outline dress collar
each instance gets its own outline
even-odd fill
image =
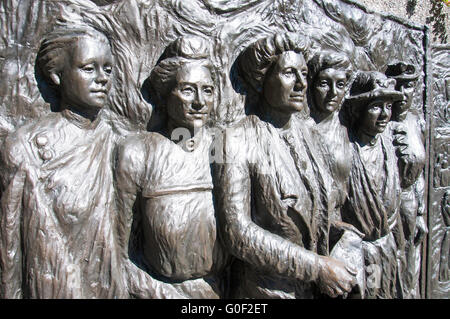
[[[74,125],[82,129],[87,129],[91,130],[96,128],[101,120],[102,115],[102,111],[100,111],[98,115],[94,121],[92,121],[68,109],[63,109],[65,110],[61,111],[61,115]]]

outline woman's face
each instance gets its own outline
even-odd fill
[[[360,124],[360,129],[366,134],[370,136],[375,136],[380,133],[384,131],[391,117],[392,111],[392,101],[376,100],[369,103],[367,107],[363,110],[361,112],[359,120]]]
[[[301,111],[303,109],[306,102],[306,94],[307,84],[306,80],[308,69],[304,58],[302,54],[295,53],[294,51],[287,51],[282,53],[275,64],[266,76],[263,87],[263,95],[267,103],[274,109],[283,113],[293,113]]]
[[[403,100],[398,102],[394,105],[397,109],[398,114],[399,113],[403,113],[409,110],[410,106],[411,107],[415,89],[416,87],[416,81],[398,80],[396,84],[396,89],[404,94],[404,98]]]
[[[73,48],[68,54],[63,70],[60,76],[60,83],[61,95],[64,103],[72,107],[81,111],[91,112],[99,109],[103,107],[106,101],[111,85],[110,79],[113,67],[113,60],[109,43],[106,40],[85,36],[80,38],[74,43]]]
[[[192,130],[204,126],[214,105],[215,97],[215,86],[209,69],[203,65],[194,62],[186,64],[179,69],[176,78],[176,84],[170,93],[167,99],[167,109],[168,117],[176,127],[184,127]]]
[[[341,104],[343,99],[345,95],[345,90],[347,81],[346,72],[343,70],[338,70],[331,68],[327,68],[327,69],[320,71],[315,80],[313,87],[313,96],[315,105],[319,112],[328,114],[333,112],[337,110]]]

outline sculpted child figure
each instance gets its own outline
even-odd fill
[[[325,294],[334,297],[348,293],[355,283],[355,270],[339,261],[326,256],[328,237],[328,212],[326,208],[326,182],[322,163],[315,153],[314,145],[308,130],[297,115],[303,110],[306,102],[307,76],[308,70],[305,59],[308,43],[303,36],[288,33],[280,34],[259,40],[245,50],[238,60],[239,70],[246,83],[260,95],[258,115],[249,116],[224,133],[224,151],[225,159],[223,165],[217,165],[217,198],[219,221],[224,244],[236,259],[233,264],[232,297],[241,298],[314,298]]]
[[[114,145],[118,139],[106,120],[108,112],[105,107],[114,72],[114,63],[108,38],[97,30],[83,25],[61,24],[49,33],[42,42],[37,61],[46,81],[59,93],[60,111],[48,114],[20,128],[7,138],[2,154],[1,170],[0,255],[0,297],[8,298],[122,298],[127,296],[121,275],[121,269],[116,250],[115,223],[112,160]]]
[[[375,72],[359,72],[352,86],[349,97],[346,101],[346,106],[351,113],[353,122],[351,126],[352,156],[348,199],[342,211],[342,220],[353,225],[364,234],[363,246],[366,271],[366,298],[402,298],[401,288],[397,289],[402,283],[399,276],[402,270],[400,267],[405,264],[399,252],[403,247],[401,224],[399,217],[400,197],[401,191],[395,151],[389,131],[386,131],[392,112],[392,103],[402,100],[402,94],[395,90],[395,80],[387,78],[383,73]]]
[[[127,255],[153,278],[179,287],[186,297],[199,298],[219,298],[223,293],[220,279],[225,260],[222,248],[218,240],[212,191],[213,187],[209,157],[212,138],[206,126],[211,111],[215,105],[217,97],[215,70],[209,59],[210,51],[207,40],[192,36],[186,36],[178,39],[168,47],[150,76],[151,90],[158,107],[165,109],[167,120],[164,127],[160,132],[146,132],[129,136],[118,148],[116,172],[116,181],[119,194],[120,214],[126,216],[119,235],[124,239],[123,253]],[[131,231],[133,219],[134,225]]]

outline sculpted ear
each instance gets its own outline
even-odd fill
[[[52,80],[53,84],[56,84],[54,85],[59,86],[61,82],[61,78],[59,74],[54,73],[50,73],[50,79]]]

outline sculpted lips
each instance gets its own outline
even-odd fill
[[[377,126],[385,127],[388,123],[388,121],[384,121],[385,120],[381,121],[378,121],[376,122]]]
[[[290,97],[291,100],[297,101],[299,102],[303,102],[304,96],[304,94],[291,94]]]
[[[92,88],[91,93],[93,93],[97,95],[106,96],[108,92],[107,89],[103,88],[99,89],[93,89]]]
[[[325,103],[329,105],[333,105],[333,106],[337,104],[337,99],[329,99],[331,100],[326,100]]]
[[[196,119],[203,119],[207,114],[208,113],[196,112],[189,112],[188,114],[195,118]]]

